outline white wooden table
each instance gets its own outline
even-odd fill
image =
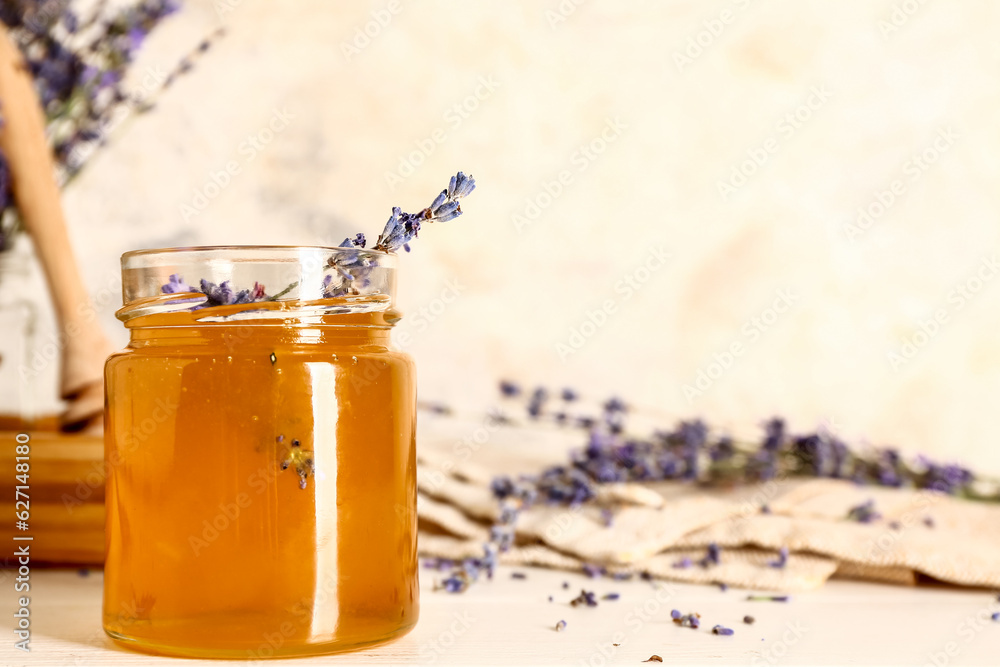
[[[734,589],[724,592],[714,587],[635,581],[621,582],[524,567],[527,579],[512,579],[510,568],[501,568],[496,578],[458,595],[432,591],[433,573],[424,572],[421,619],[414,631],[396,642],[362,652],[293,660],[297,664],[585,665],[638,665],[655,653],[667,664],[774,665],[996,665],[1000,664],[1000,624],[989,617],[1000,608],[996,592],[933,587],[905,588],[834,580],[817,592],[793,595],[788,603],[746,601],[746,592]],[[30,655],[15,649],[12,629],[16,596],[10,571],[3,578],[0,612],[5,628],[0,635],[0,660],[5,665],[137,665],[164,664],[172,659],[133,653],[111,644],[100,628],[102,574],[98,570],[85,577],[75,571],[33,570],[31,600],[32,636]],[[617,601],[601,601],[597,608],[570,607],[568,601],[583,588],[599,593],[619,592]],[[670,609],[701,613],[703,626],[697,631],[673,625]],[[718,622],[737,631],[733,637],[711,635],[710,628]],[[221,661],[186,661],[176,663],[218,665]],[[553,630],[559,619],[568,621],[564,632]],[[741,622],[748,613],[757,619],[752,627]]]

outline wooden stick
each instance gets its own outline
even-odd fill
[[[100,415],[103,410],[103,380],[103,365],[112,348],[94,316],[95,312],[86,290],[71,247],[55,175],[52,154],[46,138],[44,116],[34,89],[32,78],[17,47],[11,41],[5,29],[0,26],[0,111],[4,124],[0,134],[0,146],[9,164],[13,194],[24,227],[32,237],[53,301],[60,333],[62,363],[60,381],[61,396],[70,402],[63,419],[63,426],[72,427]]]

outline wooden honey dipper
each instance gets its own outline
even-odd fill
[[[71,431],[100,430],[104,407],[103,368],[106,358],[114,350],[95,317],[95,311],[84,285],[70,242],[55,175],[52,153],[45,135],[44,115],[34,88],[32,77],[19,51],[0,23],[0,113],[4,122],[0,132],[0,148],[8,160],[14,199],[24,228],[31,236],[53,300],[60,336],[61,357],[60,392],[68,405],[60,417],[61,429]]]

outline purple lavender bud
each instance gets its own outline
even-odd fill
[[[768,563],[769,567],[783,569],[786,565],[788,560],[788,556],[789,552],[787,547],[780,547],[778,558],[775,560],[769,561]]]
[[[673,609],[671,612],[671,618],[675,620],[679,620],[682,616],[681,612],[677,609]]]
[[[555,626],[555,630],[558,632],[565,630],[567,626],[567,622],[564,620],[559,620]]]
[[[730,636],[734,634],[734,630],[725,627],[720,625],[715,625],[712,629],[712,633],[718,635],[726,636]]]
[[[448,194],[447,190],[443,190],[432,203],[428,208],[431,210],[432,215],[436,213],[441,206],[448,200]]]
[[[692,566],[692,562],[690,558],[685,557],[677,561],[672,564],[672,567],[676,569],[686,569]]]
[[[538,418],[542,411],[543,406],[548,397],[546,390],[542,387],[538,387],[533,393],[528,404],[527,409],[529,416],[534,419]]]
[[[168,279],[168,283],[163,285],[161,288],[162,293],[168,294],[196,292],[196,290],[187,284],[179,274],[171,274]]]
[[[459,202],[455,201],[451,201],[443,204],[438,207],[437,210],[432,210],[432,220],[439,222],[443,222],[451,220],[459,216],[462,212]]]
[[[500,388],[501,394],[505,397],[516,397],[521,393],[521,389],[517,384],[505,380],[500,382]]]
[[[862,523],[870,523],[881,518],[881,514],[876,511],[874,507],[874,499],[870,499],[863,503],[851,508],[848,513],[847,518]]]
[[[710,565],[716,565],[720,564],[720,559],[721,551],[718,545],[713,542],[708,546],[705,557],[699,561],[701,567],[706,568]]]
[[[605,402],[603,406],[604,411],[608,413],[625,412],[627,408],[624,402],[620,399],[616,397],[612,397]]]
[[[449,199],[458,199],[468,195],[475,189],[475,182],[472,176],[466,176],[463,172],[459,172],[451,178],[446,192]]]
[[[232,289],[228,280],[216,285],[203,278],[200,283],[200,291],[207,295],[208,299],[205,304],[207,306],[230,305],[235,302],[236,296]]]
[[[785,433],[785,423],[783,419],[775,417],[770,420],[765,424],[766,436],[763,445],[764,450],[773,451],[780,449],[784,441]]]

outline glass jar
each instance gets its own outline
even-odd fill
[[[390,347],[390,330],[400,317],[393,305],[396,258],[393,254],[349,248],[297,247],[203,247],[129,252],[122,257],[124,307],[117,313],[132,335],[127,349],[108,358],[106,369],[107,546],[103,620],[105,631],[119,643],[143,651],[179,656],[251,659],[327,653],[379,643],[405,634],[418,620],[416,541],[415,382],[413,360]],[[186,281],[202,288],[190,293]]]

